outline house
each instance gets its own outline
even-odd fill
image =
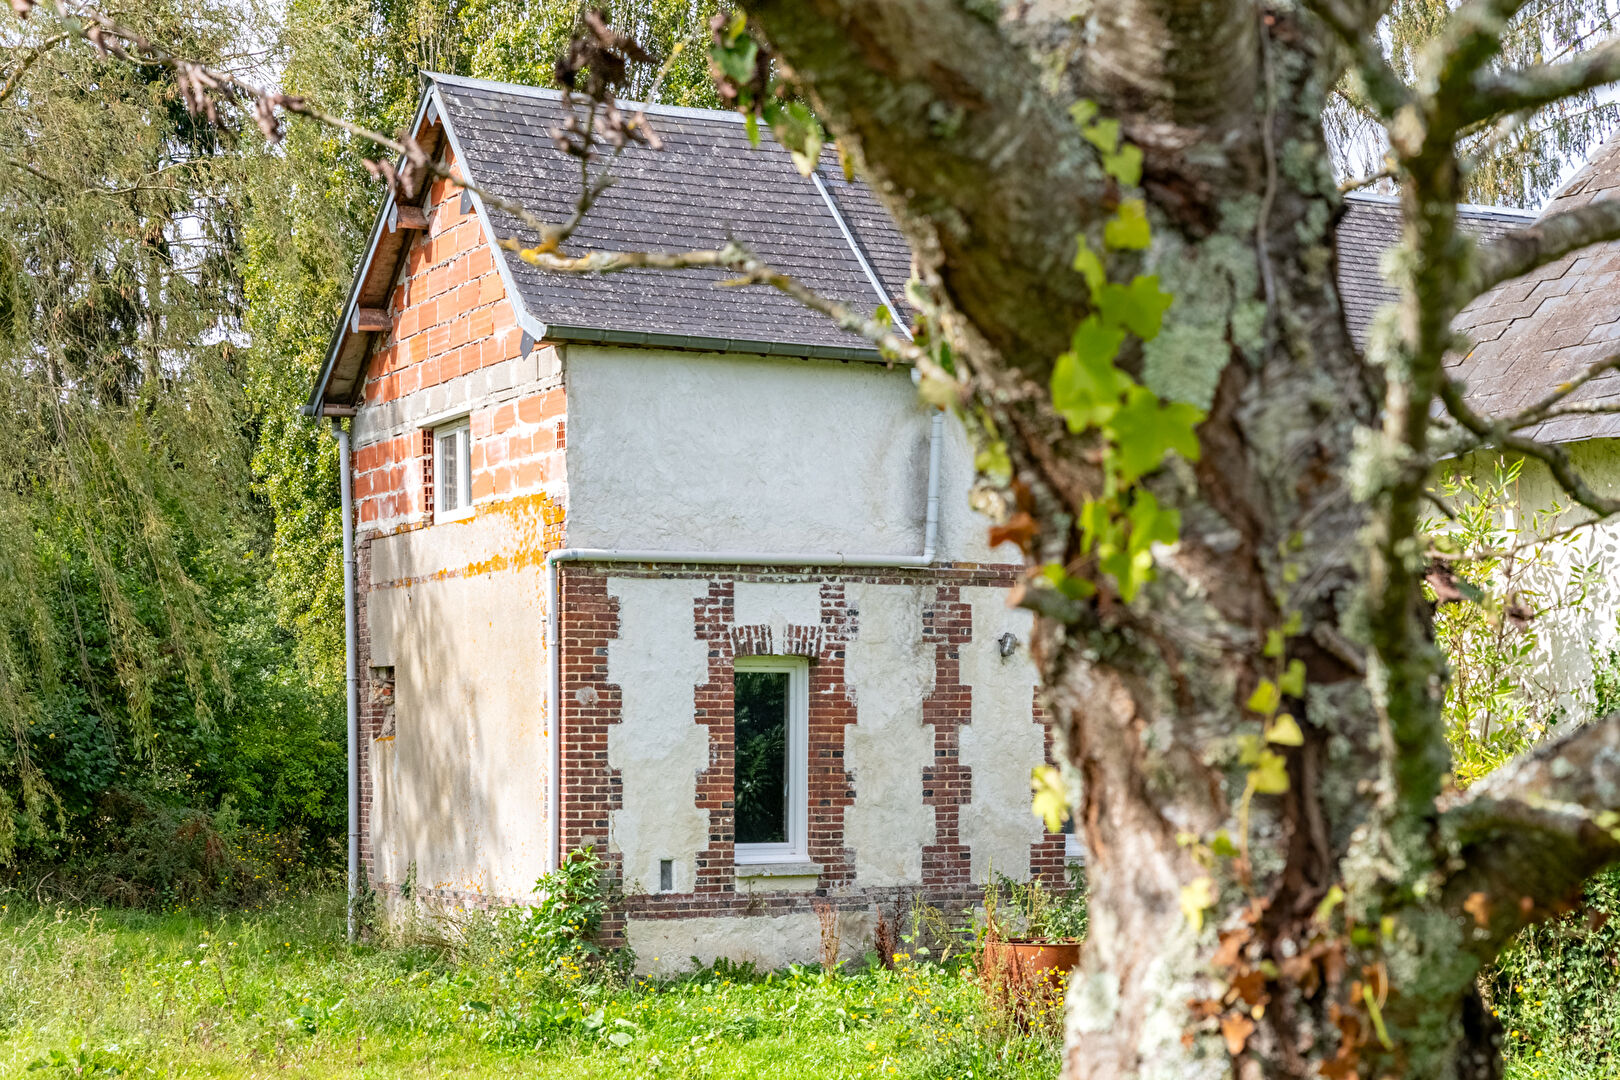
[[[498,239],[523,234],[514,218],[441,180],[415,204],[384,204],[308,411],[351,419],[360,854],[372,885],[462,903],[524,898],[561,853],[589,844],[608,858],[627,896],[609,926],[651,969],[724,954],[773,965],[818,954],[818,897],[838,907],[847,948],[865,951],[877,907],[920,899],[954,914],[970,903],[991,871],[1063,882],[1067,838],[1048,834],[1030,809],[1030,770],[1050,757],[1028,650],[1031,616],[1004,603],[1019,555],[987,546],[986,524],[966,507],[973,458],[960,427],[919,401],[909,372],[884,362],[869,344],[770,290],[718,289],[714,272],[625,273],[593,278],[541,273],[499,249]],[[665,149],[627,151],[576,241],[579,250],[713,247],[733,236],[823,293],[866,310],[893,305],[909,277],[909,254],[869,193],[831,168],[807,180],[775,145],[753,149],[735,113],[650,108]],[[422,144],[480,184],[554,221],[567,217],[577,193],[578,171],[551,143],[564,106],[553,92],[432,75],[412,129]]]
[[[918,899],[953,914],[971,904],[990,872],[1061,883],[1073,839],[1047,834],[1030,810],[1029,771],[1052,756],[1028,651],[1030,616],[1004,602],[1020,567],[1015,549],[988,547],[986,523],[967,508],[973,458],[959,427],[919,401],[908,372],[886,363],[867,343],[771,290],[721,288],[715,271],[629,271],[599,278],[541,272],[501,249],[501,239],[530,235],[498,204],[439,180],[414,201],[384,203],[307,412],[348,420],[344,485],[352,530],[356,850],[372,885],[464,905],[530,898],[536,877],[584,844],[604,854],[626,893],[606,927],[652,972],[725,955],[773,965],[818,954],[817,901],[835,906],[847,951],[864,951],[878,908]],[[616,178],[572,241],[577,250],[709,249],[734,237],[819,291],[860,309],[895,308],[910,274],[907,248],[870,193],[827,161],[807,179],[768,137],[755,150],[735,113],[650,106],[664,150],[630,147],[612,167]],[[579,172],[550,136],[567,113],[555,92],[431,74],[411,130],[424,147],[486,190],[556,222],[573,212]],[[1474,309],[1482,343],[1457,371],[1492,394],[1543,392],[1566,374],[1559,350],[1582,321],[1544,323],[1555,310],[1609,312],[1593,339],[1620,317],[1606,257],[1594,255],[1503,288]],[[1366,196],[1347,203],[1339,282],[1358,337],[1390,293],[1378,261],[1397,236],[1393,207]],[[1526,215],[1466,208],[1463,221],[1486,239],[1529,222]],[[1620,481],[1620,459],[1606,443],[1580,452]],[[1573,437],[1608,439],[1611,417]]]

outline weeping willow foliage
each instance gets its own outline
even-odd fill
[[[1463,141],[1460,148],[1474,163],[1468,178],[1468,199],[1478,203],[1536,208],[1550,196],[1570,167],[1579,163],[1620,124],[1620,104],[1611,88],[1578,95],[1536,111],[1481,128]],[[1493,66],[1497,71],[1561,61],[1603,42],[1615,33],[1620,0],[1531,0],[1511,22]],[[1324,118],[1339,176],[1350,179],[1377,174],[1387,148],[1381,127],[1370,116],[1352,78],[1345,79]],[[1381,25],[1381,35],[1394,70],[1409,84],[1417,79],[1423,51],[1437,35],[1454,3],[1449,0],[1396,0]]]
[[[233,264],[239,244],[240,169],[232,146],[187,115],[166,71],[101,63],[81,40],[60,39],[61,27],[43,18],[6,24],[4,85],[11,91],[0,109],[0,862],[9,856],[21,830],[47,830],[64,808],[40,760],[64,758],[47,715],[77,694],[133,765],[153,749],[154,717],[182,696],[194,724],[207,727],[230,698],[217,629],[208,609],[208,578],[243,556],[247,452],[237,360],[241,296]],[[241,9],[140,0],[125,16],[211,59],[229,63]]]

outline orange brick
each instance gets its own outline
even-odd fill
[[[495,410],[492,425],[493,434],[503,434],[511,428],[516,422],[517,416],[516,411],[511,403],[506,403],[501,405]]]
[[[542,464],[536,461],[525,461],[518,466],[516,474],[516,482],[518,489],[522,490],[537,487],[545,481],[545,471]]]
[[[479,243],[468,257],[468,268],[469,278],[476,279],[494,270],[494,255],[488,243]]]
[[[494,303],[504,298],[504,286],[498,273],[490,271],[479,277],[477,283],[479,287],[479,301],[480,305]]]
[[[495,305],[492,311],[493,326],[498,331],[516,326],[515,313],[511,304],[503,300]]]
[[[509,445],[508,440],[497,438],[488,441],[485,445],[484,461],[487,468],[492,468],[505,462],[508,457]]]
[[[469,340],[482,342],[493,334],[493,322],[491,312],[486,308],[476,308],[467,314]]]
[[[407,338],[417,333],[420,328],[420,307],[412,306],[406,308],[400,315],[395,325],[395,331],[398,338],[402,339]]]
[[[419,332],[406,340],[407,362],[411,364],[420,364],[429,357],[429,340],[427,334]]]
[[[369,522],[377,520],[377,508],[374,502],[368,501],[361,504],[360,509],[360,518],[361,522]]]
[[[493,411],[488,409],[472,412],[470,419],[470,433],[476,449],[478,439],[487,437],[493,433]]]
[[[507,494],[513,489],[513,470],[509,467],[502,467],[491,472],[496,494]]]
[[[471,488],[471,495],[474,500],[480,499],[494,494],[496,489],[492,475],[487,471],[473,473]]]
[[[457,289],[467,283],[469,277],[466,256],[461,254],[453,260],[447,268],[447,289]]]
[[[564,449],[566,446],[566,421],[559,421],[556,430],[555,440],[557,449]]]
[[[429,273],[428,295],[435,298],[445,292],[449,285],[449,270],[447,266],[438,266]],[[435,241],[436,247],[439,241]]]
[[[463,318],[458,317],[447,321],[442,328],[445,335],[446,349],[457,349],[467,342],[469,329],[467,321]]]
[[[522,399],[517,403],[518,416],[524,423],[533,424],[539,423],[544,417],[543,400],[545,395],[543,393],[529,396]]]

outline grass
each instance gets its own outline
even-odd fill
[[[803,966],[764,976],[723,966],[674,981],[595,984],[577,971],[528,969],[489,921],[474,920],[453,943],[348,946],[343,939],[341,900],[325,896],[290,902],[263,913],[212,915],[44,907],[0,891],[0,1076],[317,1077],[708,1077],[817,1078],[1051,1077],[1058,1067],[1055,1039],[1020,1034],[993,1015],[967,969],[905,959],[891,972],[874,965],[834,975]]]

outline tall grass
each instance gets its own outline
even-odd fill
[[[673,981],[594,980],[570,965],[532,967],[495,920],[471,918],[428,945],[412,933],[378,945],[345,944],[341,899],[322,895],[252,914],[149,913],[42,907],[16,893],[0,894],[0,1075],[258,1076],[683,1077],[1050,1077],[1058,1068],[1055,1039],[1023,1035],[992,1016],[969,968],[900,959],[891,972],[876,963],[829,973],[807,965],[768,975],[725,964]]]

